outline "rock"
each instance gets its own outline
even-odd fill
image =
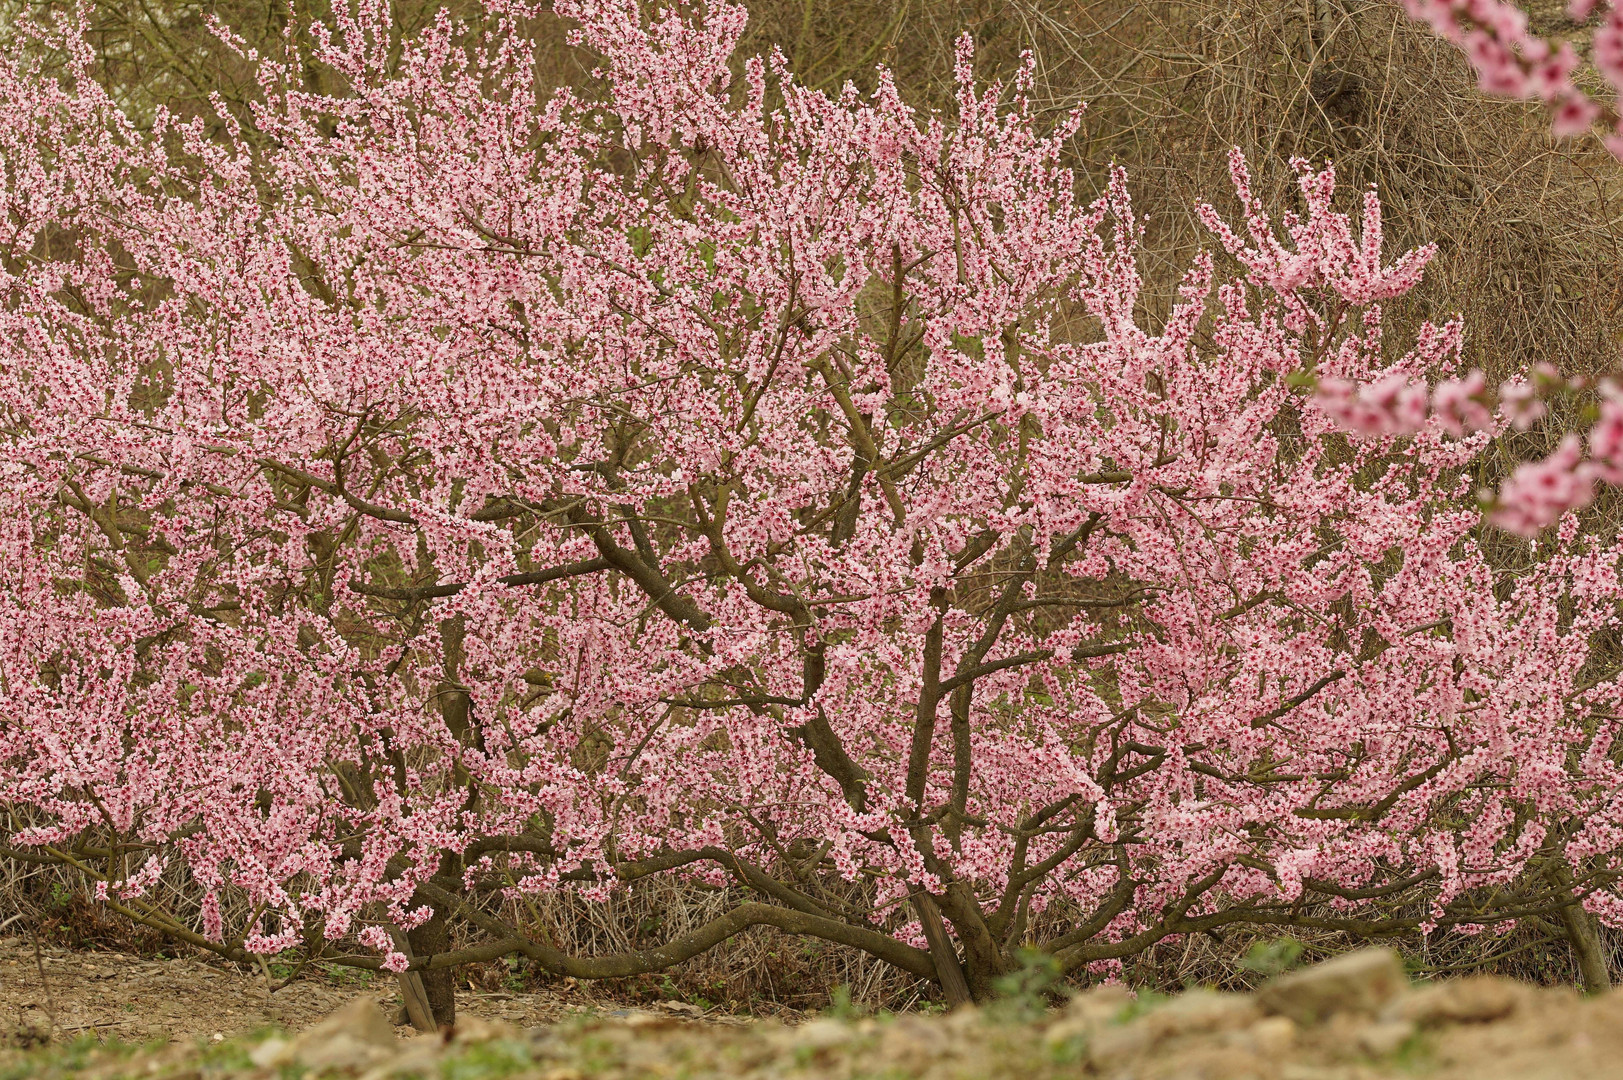
[[[980,1026],[985,1018],[979,1009],[971,1003],[959,1007],[939,1018],[937,1022],[943,1030],[949,1033],[961,1033]],[[859,1034],[869,1035],[878,1029],[873,1017],[865,1017],[858,1020],[856,1026]]]
[[[1395,1019],[1378,1021],[1368,1025],[1358,1032],[1356,1039],[1359,1049],[1373,1057],[1384,1058],[1396,1052],[1411,1038],[1416,1034],[1417,1028],[1413,1021]]]
[[[1281,1080],[1348,1080],[1348,1070],[1339,1066],[1326,1066],[1302,1063],[1285,1063],[1280,1068],[1278,1075]]]
[[[1146,1052],[1157,1040],[1144,1024],[1136,1022],[1121,1026],[1101,1028],[1092,1035],[1087,1044],[1088,1059],[1098,1068],[1106,1071]]]
[[[1296,1044],[1297,1024],[1287,1016],[1269,1016],[1258,1020],[1242,1031],[1237,1033],[1233,1041],[1238,1045],[1264,1057],[1273,1057],[1287,1052]]]
[[[922,1076],[927,1074],[931,1065],[940,1057],[955,1053],[951,1041],[943,1038],[938,1026],[916,1016],[902,1016],[889,1026],[873,1051],[884,1064],[890,1066],[892,1071],[902,1076]],[[884,1075],[887,1070],[881,1069],[879,1074]]]
[[[1259,1019],[1260,1011],[1249,996],[1193,990],[1121,1026],[1109,1022],[1120,1013],[1120,1006],[1110,1009],[1086,1007],[1050,1026],[1045,1036],[1050,1047],[1057,1047],[1071,1040],[1085,1040],[1088,1057],[1096,1067],[1107,1071],[1169,1040],[1244,1029]],[[1125,1005],[1125,993],[1118,1000]]]
[[[1065,1011],[1066,1018],[1082,1019],[1101,1024],[1114,1020],[1134,1000],[1131,993],[1122,983],[1100,984],[1079,994],[1070,1002]]]
[[[249,1053],[250,1060],[256,1067],[275,1070],[292,1063],[292,1046],[287,1040],[277,1037],[271,1037],[256,1045]]]
[[[517,1039],[521,1037],[521,1031],[510,1024],[499,1021],[493,1021],[469,1014],[465,1014],[459,1017],[455,1025],[447,1031],[444,1039],[434,1035],[425,1036],[426,1039],[438,1042],[451,1041],[461,1044],[473,1044],[503,1039]]]
[[[681,1026],[682,1021],[675,1017],[646,1012],[635,1012],[628,1015],[622,1022],[628,1027],[643,1031],[671,1030]]]
[[[426,1033],[405,1042],[399,1052],[362,1074],[359,1080],[390,1080],[407,1077],[431,1077],[440,1075],[446,1044],[445,1038],[438,1034]]]
[[[821,1018],[812,1020],[793,1029],[790,1040],[794,1046],[806,1048],[814,1053],[830,1050],[849,1043],[855,1037],[855,1032],[846,1024],[834,1019]]]
[[[1114,1021],[1132,1001],[1131,996],[1127,988],[1119,984],[1107,984],[1094,987],[1074,997],[1061,1015],[1046,1028],[1044,1038],[1048,1046],[1055,1047],[1088,1037],[1094,1031]],[[953,1017],[970,1010],[959,1010]]]
[[[1301,1024],[1316,1024],[1338,1013],[1349,1012],[1375,1016],[1407,990],[1409,983],[1395,952],[1378,947],[1351,953],[1312,967],[1280,976],[1263,987],[1256,997],[1257,1004],[1266,1012],[1287,1016]]]
[[[1515,1011],[1520,999],[1519,989],[1507,981],[1487,976],[1474,976],[1429,984],[1396,1001],[1388,1011],[1390,1018],[1407,1020],[1422,1026],[1430,1026],[1445,1023],[1480,1023],[1500,1019]]]
[[[1043,1033],[1044,1044],[1053,1050],[1071,1044],[1080,1044],[1090,1036],[1093,1030],[1093,1026],[1073,1020],[1062,1019],[1049,1025]]]
[[[391,1052],[344,1034],[336,1034],[324,1040],[309,1043],[297,1049],[292,1056],[292,1063],[316,1073],[335,1071],[353,1072],[365,1069],[391,1057]]]
[[[21,1016],[21,1011],[19,1007],[19,1020],[13,1028],[9,1039],[10,1043],[24,1049],[45,1045],[51,1041],[52,1028],[48,1018],[38,1022],[29,1021]],[[0,1046],[6,1045],[7,1040],[0,1040]]]
[[[1164,1062],[1158,1051],[1149,1060],[1138,1062],[1110,1080],[1138,1080],[1152,1077],[1158,1080],[1262,1080],[1273,1075],[1272,1064],[1259,1059],[1255,1054],[1230,1046],[1202,1045],[1167,1052]]]
[[[1145,1026],[1154,1038],[1168,1038],[1244,1028],[1260,1018],[1260,1012],[1254,1001],[1247,995],[1217,993],[1205,990],[1191,990],[1135,1021]]]
[[[288,1049],[287,1064],[298,1064],[313,1072],[332,1071],[363,1071],[393,1056],[398,1048],[393,1029],[373,998],[359,996],[298,1037]]]

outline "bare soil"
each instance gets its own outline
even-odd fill
[[[40,1042],[50,1030],[58,1040],[86,1036],[129,1043],[222,1041],[274,1028],[293,1033],[302,1032],[359,995],[375,996],[392,1019],[400,1007],[393,979],[355,971],[315,974],[270,993],[265,977],[195,959],[151,959],[117,952],[72,950],[43,944],[37,957],[31,939],[0,937],[0,1046]],[[529,1028],[589,1015],[626,1016],[632,1011],[562,991],[531,993],[459,993],[458,1014]],[[635,1010],[737,1025],[747,1021],[671,1000]],[[403,1038],[415,1034],[408,1026],[397,1029]]]
[[[47,949],[37,962],[30,941],[0,941],[0,1016],[10,1031],[10,1049],[0,1049],[0,1080],[275,1080],[288,1077],[441,1078],[452,1080],[621,1080],[698,1078],[823,1080],[1385,1080],[1423,1076],[1436,1080],[1623,1080],[1623,991],[1585,999],[1569,988],[1542,988],[1486,976],[1411,986],[1394,954],[1373,950],[1283,976],[1251,995],[1198,990],[1167,1000],[1134,999],[1121,986],[1096,987],[1057,1009],[1019,1000],[942,1015],[813,1018],[798,1024],[719,1017],[678,1001],[631,1009],[607,1009],[557,994],[466,994],[457,1028],[431,1037],[392,1027],[392,981],[349,985],[308,978],[268,995],[265,980],[187,960],[157,961]],[[56,1025],[53,1044],[25,1046],[52,1019]]]

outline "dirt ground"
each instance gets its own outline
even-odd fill
[[[1056,1009],[1017,999],[944,1015],[822,1016],[791,1024],[715,1017],[677,1001],[633,1009],[604,1009],[558,995],[469,994],[459,1000],[459,1026],[436,1036],[391,1027],[391,983],[343,985],[311,979],[267,996],[264,981],[186,960],[150,961],[108,954],[42,953],[48,996],[30,942],[0,941],[0,1017],[11,1031],[9,1049],[0,1049],[0,1080],[275,1080],[288,1077],[439,1078],[446,1080],[698,1080],[714,1076],[738,1080],[1300,1080],[1623,1080],[1623,991],[1586,999],[1570,989],[1542,989],[1488,976],[1411,985],[1394,953],[1372,949],[1281,976],[1250,995],[1194,990],[1170,999],[1135,998],[1120,986],[1095,987]],[[46,1009],[56,1010],[56,1039],[29,1049],[23,1036],[50,1022]]]
[[[0,938],[0,1045],[25,1041],[51,1028],[53,1011],[58,1037],[90,1036],[136,1043],[159,1040],[183,1043],[232,1039],[274,1027],[297,1034],[361,994],[376,997],[392,1017],[400,1008],[393,978],[375,978],[368,972],[347,972],[328,978],[302,978],[270,994],[265,977],[192,959],[149,959],[113,952],[86,952],[43,945],[37,960],[30,938]],[[464,993],[458,995],[458,1013],[524,1028],[553,1024],[584,1015],[626,1016],[633,1010],[609,1008],[561,993]],[[636,1010],[679,1017],[706,1017],[706,1011],[694,1005],[670,1000]],[[709,1014],[710,1022],[745,1023],[742,1019]],[[402,1037],[414,1034],[409,1028],[400,1028]]]

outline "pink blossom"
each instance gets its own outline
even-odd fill
[[[1472,431],[1491,430],[1495,425],[1486,403],[1485,379],[1480,371],[1473,371],[1463,379],[1444,379],[1431,391],[1423,383],[1398,374],[1387,374],[1363,386],[1333,378],[1319,380],[1316,397],[1319,407],[1343,429],[1366,437],[1411,434],[1423,430],[1431,420],[1455,438]]]
[[[1581,444],[1577,437],[1568,435],[1556,452],[1543,459],[1519,465],[1499,492],[1499,506],[1490,513],[1490,520],[1511,531],[1530,534],[1553,523],[1570,510],[1581,508],[1593,500],[1595,476],[1592,471],[1585,469],[1581,457]]]
[[[1538,395],[1537,388],[1525,379],[1508,380],[1499,390],[1500,408],[1517,430],[1527,430],[1547,413],[1547,408]]]
[[[1572,137],[1586,132],[1600,114],[1600,108],[1593,102],[1575,95],[1569,95],[1562,100],[1554,112],[1552,122],[1552,131],[1559,137]]]
[[[1581,61],[1569,41],[1556,45],[1529,32],[1527,16],[1512,3],[1501,0],[1403,0],[1411,16],[1428,24],[1439,35],[1461,47],[1477,71],[1480,87],[1487,93],[1508,97],[1542,100],[1550,108],[1552,132],[1559,137],[1573,137],[1589,131],[1599,121],[1605,129],[1623,122],[1619,106],[1592,98],[1575,84],[1573,76]],[[1567,11],[1573,21],[1586,21],[1599,5],[1606,15],[1592,36],[1590,61],[1595,75],[1609,88],[1609,97],[1623,103],[1623,14],[1612,0],[1570,0]],[[1603,136],[1607,149],[1623,161],[1623,139]]]
[[[1607,468],[1606,478],[1609,483],[1623,482],[1615,478],[1619,470],[1623,470],[1623,397],[1615,385],[1609,385],[1604,389],[1598,422],[1588,432],[1588,441],[1591,458]]]

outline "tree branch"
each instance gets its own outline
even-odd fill
[[[1284,716],[1310,699],[1325,687],[1345,677],[1346,671],[1342,669],[1336,669],[1318,680],[1304,691],[1288,699],[1275,709],[1252,720],[1250,726],[1254,729],[1258,729]]]
[[[515,587],[543,584],[558,580],[585,575],[613,568],[608,558],[598,557],[545,569],[508,574],[494,580],[501,585]],[[469,583],[453,583],[425,586],[403,587],[375,586],[357,579],[351,579],[348,587],[359,594],[380,598],[407,601],[453,596],[466,589]]]

